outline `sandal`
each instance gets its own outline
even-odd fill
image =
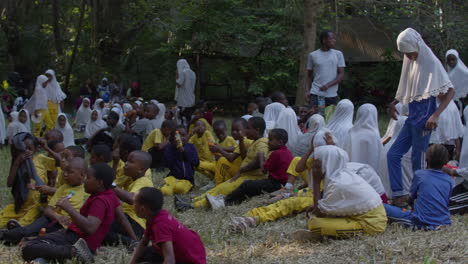
[[[9,230],[21,227],[20,222],[15,219],[11,219],[7,222],[6,226],[8,230]]]

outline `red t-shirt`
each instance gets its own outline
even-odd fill
[[[80,210],[80,214],[86,217],[89,216],[93,216],[99,218],[101,221],[101,223],[97,230],[92,235],[87,235],[79,229],[77,225],[73,223],[68,228],[76,233],[87,242],[89,248],[93,251],[100,247],[102,241],[109,231],[111,225],[114,219],[115,214],[115,210],[120,204],[119,200],[112,189],[108,189],[108,190],[91,195],[85,202]]]
[[[145,236],[151,240],[152,245],[161,256],[162,254],[159,244],[165,242],[172,241],[176,262],[199,264],[206,264],[206,254],[204,246],[198,234],[195,232],[187,228],[165,210],[161,210],[153,219],[152,222],[147,222],[145,232]]]
[[[283,184],[287,183],[288,177],[287,170],[293,158],[292,154],[286,146],[282,146],[278,149],[273,151],[265,162],[264,164],[264,168],[268,173],[271,178],[279,181]]]

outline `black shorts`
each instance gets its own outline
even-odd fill
[[[338,103],[339,99],[339,97],[337,96],[333,97],[325,97],[325,106],[334,105],[335,105]],[[313,94],[310,94],[309,106],[312,108],[313,107],[318,106],[318,96]]]

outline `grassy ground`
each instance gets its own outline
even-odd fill
[[[438,232],[409,231],[396,226],[389,226],[383,234],[371,237],[361,237],[344,240],[336,240],[328,239],[321,243],[306,243],[302,244],[292,241],[289,236],[294,230],[307,227],[305,214],[288,217],[275,222],[263,224],[245,233],[231,233],[228,228],[230,217],[242,215],[252,208],[263,205],[268,197],[262,196],[248,201],[238,206],[232,206],[215,211],[207,210],[193,210],[179,214],[174,209],[172,197],[167,197],[164,204],[165,208],[187,226],[199,233],[206,247],[209,263],[467,263],[468,256],[467,243],[467,231],[468,217],[452,217],[453,225]],[[130,256],[123,247],[104,247],[99,249],[96,259],[96,263],[127,263]],[[3,164],[0,168],[0,208],[11,202],[11,195],[5,184],[10,162],[9,149],[3,148],[0,152],[0,159]],[[0,263],[22,263],[17,247],[7,247],[0,243]],[[205,185],[208,181],[204,176],[196,174],[196,187],[191,197],[201,193],[199,187]],[[153,172],[153,180],[157,186],[161,185],[165,172]],[[386,127],[386,122],[381,122],[381,129]],[[66,263],[75,263],[71,261]]]

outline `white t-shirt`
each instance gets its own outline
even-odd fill
[[[345,67],[345,63],[343,54],[340,50],[331,49],[328,51],[322,51],[321,48],[310,53],[308,56],[307,70],[313,70],[314,75],[311,89],[310,93],[315,95],[327,97],[336,97],[338,89],[338,84],[331,87],[325,91],[320,91],[320,87],[328,83],[333,80],[337,78],[337,69],[340,67]]]

